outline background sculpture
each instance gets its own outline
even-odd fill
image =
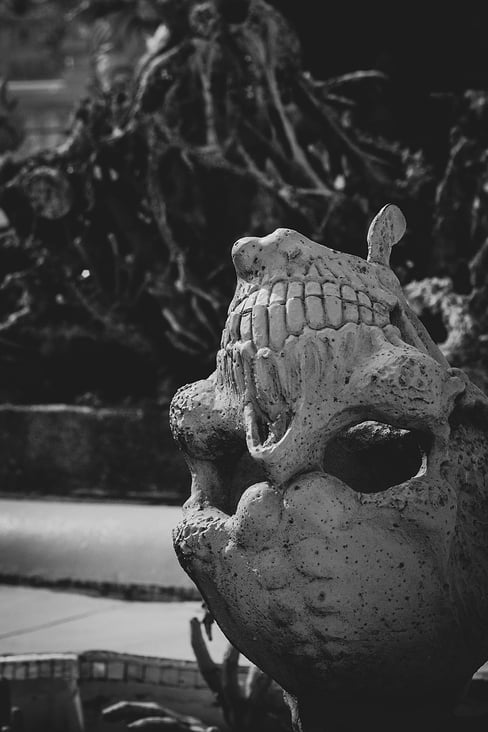
[[[401,722],[431,729],[442,723],[474,672],[488,656],[487,544],[487,399],[459,369],[452,369],[409,307],[389,263],[389,252],[406,228],[399,208],[387,205],[369,226],[367,261],[323,247],[286,228],[264,237],[240,239],[232,250],[238,280],[212,376],[178,390],[171,405],[172,432],[184,452],[192,474],[192,493],[174,537],[179,560],[198,586],[224,632],[245,655],[274,678],[286,691],[298,729],[352,728],[371,717],[378,728],[391,724],[391,708],[409,701]]]

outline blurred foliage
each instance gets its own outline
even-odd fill
[[[388,201],[401,205],[411,228],[393,254],[393,265],[403,283],[435,275],[451,278],[454,290],[467,294],[471,289],[469,264],[486,238],[487,225],[484,202],[488,190],[486,124],[487,95],[481,92],[431,97],[425,111],[436,120],[436,137],[432,144],[414,148],[406,135],[397,140],[388,123],[388,78],[376,71],[363,71],[319,82],[303,69],[297,36],[278,11],[262,0],[162,0],[152,3],[133,0],[86,0],[75,13],[93,28],[93,96],[79,102],[68,141],[60,147],[21,161],[6,157],[0,169],[0,202],[11,224],[0,251],[0,339],[0,384],[3,398],[22,401],[59,401],[167,399],[177,385],[210,373],[235,279],[229,254],[232,242],[241,235],[264,235],[278,226],[294,227],[310,237],[342,251],[365,255],[365,233],[372,216]]]
[[[0,76],[4,79],[26,79],[51,78],[62,72],[63,60],[61,48],[67,29],[65,14],[74,4],[76,0],[0,0]]]
[[[24,138],[25,131],[22,117],[17,108],[17,100],[9,95],[7,80],[0,81],[0,156],[9,151],[17,149],[21,144]]]
[[[146,52],[148,41],[162,22],[166,0],[85,0],[76,6],[68,16],[69,22],[76,22],[89,29],[87,37],[92,70],[92,84],[94,93],[105,92],[109,94],[116,84],[121,87],[132,82],[135,67],[142,55]]]

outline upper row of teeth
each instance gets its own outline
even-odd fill
[[[238,304],[229,314],[223,336],[222,348],[231,342],[252,340],[256,347],[269,347],[275,350],[280,350],[289,335],[300,335],[307,326],[315,331],[329,328],[338,329],[347,323],[361,323],[383,327],[389,323],[389,308],[380,302],[371,301],[368,295],[361,291],[356,291],[349,285],[334,282],[298,281],[286,282],[282,281],[274,284],[273,289],[263,288],[256,290]]]

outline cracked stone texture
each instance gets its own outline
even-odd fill
[[[179,389],[173,400],[170,415],[174,437],[185,455],[192,477],[192,496],[184,506],[184,518],[173,533],[179,561],[200,589],[225,635],[250,659],[267,672],[294,697],[322,699],[324,693],[351,698],[418,697],[457,693],[488,656],[488,506],[486,489],[488,400],[459,369],[451,368],[409,306],[389,263],[390,250],[403,234],[406,222],[396,206],[385,206],[369,228],[367,260],[334,251],[286,228],[265,237],[239,239],[232,251],[238,280],[213,373],[206,379]]]

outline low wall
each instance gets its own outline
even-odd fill
[[[62,405],[21,406],[0,405],[0,493],[11,495],[46,495],[74,497],[134,499],[170,503],[180,503],[189,495],[189,475],[182,457],[172,439],[169,427],[167,409],[100,409]]]
[[[82,704],[78,686],[80,661],[77,654],[36,654],[0,656],[0,680],[8,682],[8,694],[11,704],[11,710],[14,706],[20,711],[22,720],[19,726],[24,732],[33,732],[44,730],[51,732],[84,732]],[[3,715],[8,717],[3,722],[9,721],[7,710],[3,709]]]
[[[60,725],[70,708],[78,706],[78,700],[72,700],[74,688],[79,693],[83,707],[84,729],[88,732],[126,732],[127,724],[103,721],[102,712],[104,708],[122,700],[157,702],[181,714],[197,717],[207,724],[226,729],[221,710],[201,674],[196,661],[153,657],[94,650],[79,654],[37,654],[0,656],[0,677],[10,682],[12,704],[22,709],[25,732],[37,732],[41,729],[47,729],[51,732],[80,732],[76,724]],[[239,666],[239,682],[245,685],[249,664],[243,658],[244,665]],[[282,693],[278,687],[273,687],[277,703],[282,703]],[[44,726],[39,726],[38,721],[49,722]]]

